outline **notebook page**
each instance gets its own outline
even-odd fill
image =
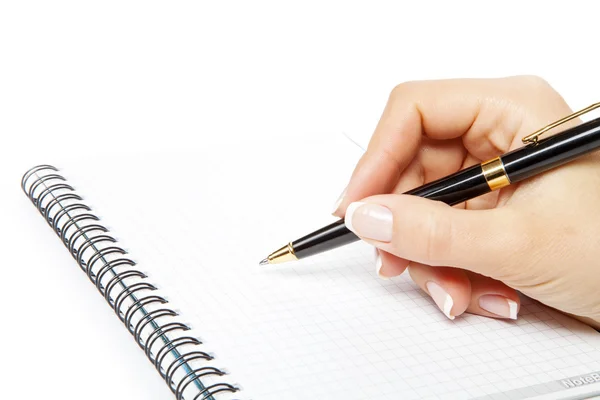
[[[161,286],[200,335],[207,348],[216,355],[217,366],[227,369],[244,390],[234,398],[262,399],[313,398],[336,399],[462,399],[479,398],[518,399],[543,395],[547,398],[563,398],[574,393],[568,386],[591,388],[593,384],[580,385],[587,375],[600,371],[599,335],[595,331],[524,298],[518,321],[501,321],[467,314],[449,322],[430,299],[405,276],[385,281],[376,277],[372,247],[360,242],[297,263],[260,267],[256,263],[274,248],[332,221],[329,209],[344,185],[359,154],[354,146],[340,136],[317,143],[262,143],[249,146],[226,146],[188,155],[135,157],[65,167],[64,174],[81,183],[81,190],[135,255],[137,260]]]

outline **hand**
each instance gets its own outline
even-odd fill
[[[399,85],[392,92],[366,152],[358,163],[347,188],[338,201],[337,216],[345,217],[346,225],[362,239],[376,247],[378,252],[376,266],[380,277],[389,278],[399,275],[407,269],[414,281],[429,294],[444,313],[451,319],[465,312],[499,318],[517,318],[520,303],[517,291],[596,327],[600,326],[600,216],[600,154],[594,153],[519,184],[512,185],[454,207],[438,202],[401,194],[411,189],[522,146],[522,137],[572,112],[561,96],[544,81],[535,77],[512,77],[500,79],[477,79],[412,82]],[[574,120],[567,127],[582,122]]]

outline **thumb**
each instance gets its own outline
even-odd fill
[[[452,266],[494,277],[498,267],[509,265],[510,260],[519,254],[526,241],[522,241],[518,222],[516,216],[509,207],[484,210],[469,210],[454,208],[443,203],[409,195],[388,194],[369,197],[359,202],[350,203],[345,214],[345,225],[362,239],[380,249],[405,259],[433,266]]]

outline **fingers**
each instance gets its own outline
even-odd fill
[[[357,165],[345,193],[341,197],[334,214],[342,217],[347,206],[353,201],[376,194],[391,192],[398,182],[401,175],[416,155],[424,135],[431,139],[442,140],[457,138],[464,135],[465,148],[473,147],[475,157],[482,159],[491,158],[508,149],[521,124],[522,115],[517,112],[507,112],[506,108],[519,109],[512,106],[511,94],[506,81],[517,78],[501,79],[457,79],[449,80],[412,82],[399,85],[392,92],[366,152]],[[453,169],[457,171],[463,161],[460,157],[449,164],[456,164]],[[485,110],[485,118],[480,120],[479,115]]]
[[[348,207],[345,218],[345,225],[363,240],[386,252],[393,254],[403,259],[434,266],[450,265],[498,278],[500,273],[498,266],[510,265],[512,259],[525,251],[524,246],[525,241],[520,240],[523,234],[523,224],[509,207],[487,210],[467,210],[454,208],[442,203],[413,196],[392,194],[369,197],[362,202],[355,202]]]
[[[494,318],[507,319],[516,319],[520,305],[519,297],[515,291],[498,281],[476,274],[454,268],[442,267],[433,267],[417,263],[411,263],[408,268],[411,278],[420,288],[430,295],[436,304],[447,317],[452,319],[465,312]]]
[[[430,295],[436,304],[444,314],[450,319],[454,319],[455,316],[463,314],[469,306],[471,301],[471,283],[464,271],[459,269],[446,267],[431,267],[416,263],[411,263],[408,269],[411,277],[416,284],[423,290]]]
[[[402,274],[406,269],[409,263],[409,261],[402,259],[384,251],[379,250],[375,248],[376,262],[375,260],[376,271],[379,276],[384,279],[388,279]]]
[[[477,274],[470,272],[466,272],[471,282],[471,301],[469,306],[467,312],[484,316],[499,318],[517,319],[518,312],[520,308],[520,300],[516,291],[499,281]]]

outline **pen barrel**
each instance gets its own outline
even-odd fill
[[[483,170],[481,165],[476,165],[460,171],[450,176],[434,181],[405,193],[406,194],[443,202],[449,205],[455,205],[487,193],[491,191],[490,187],[484,175]]]
[[[537,175],[543,172],[559,166],[600,148],[600,117],[569,129],[559,134],[540,140],[536,143],[515,150],[506,154],[501,157],[506,172],[511,182],[515,183]]]
[[[311,256],[322,252],[348,244],[360,240],[353,232],[346,228],[344,218],[333,223],[292,242],[292,246],[295,254],[298,259]]]

